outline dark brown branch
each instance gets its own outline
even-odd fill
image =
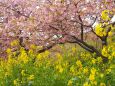
[[[52,44],[48,46],[44,46],[40,51],[39,49],[38,53],[46,52],[45,51],[50,49],[56,45],[57,44]]]
[[[84,36],[83,31],[83,22],[80,15],[78,15],[78,17],[81,23],[80,26],[81,24],[81,39],[82,41]]]
[[[98,55],[96,56],[101,56],[103,60],[103,62],[107,62],[109,60],[107,58],[100,53],[97,49],[83,41],[79,39],[74,36],[71,35],[72,38],[76,40],[74,41],[67,41],[70,43],[76,43],[86,50],[92,53],[96,53]]]

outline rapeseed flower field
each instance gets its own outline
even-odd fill
[[[95,57],[95,52],[94,54],[90,54],[90,53],[85,51],[81,52],[78,53],[76,48],[74,47],[64,52],[63,54],[58,52],[57,53],[53,53],[50,51],[46,51],[43,53],[37,53],[36,50],[41,47],[33,45],[31,45],[31,49],[28,52],[24,50],[25,49],[21,47],[19,51],[12,51],[12,49],[8,48],[6,52],[7,52],[8,57],[5,61],[2,57],[0,60],[0,86],[114,86],[115,79],[114,75],[115,76],[115,52],[115,44],[113,43],[108,46],[103,48],[102,53],[104,55],[108,56],[109,60],[108,63],[104,63],[102,62],[102,58],[100,57],[92,58]],[[11,46],[15,46],[19,44],[18,43],[17,41],[13,41],[11,44]],[[64,50],[64,48],[65,47],[61,46],[62,50]]]

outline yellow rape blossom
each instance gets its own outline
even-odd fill
[[[102,37],[103,36],[102,31],[103,33],[104,28],[102,28],[102,24],[97,24],[95,28],[95,30],[96,34]]]
[[[17,85],[17,80],[14,80],[14,85]]]
[[[15,40],[11,42],[11,46],[15,46],[19,44],[18,40]]]
[[[85,86],[92,86],[87,82],[86,82],[82,85]]]
[[[102,62],[102,58],[100,57],[98,57],[97,60],[98,63],[101,63]]]
[[[108,15],[110,11],[109,10],[105,10],[103,11],[102,11],[101,15],[102,19],[108,21],[106,20],[110,20],[109,15]]]
[[[106,86],[106,84],[104,83],[100,83],[100,86]]]
[[[50,53],[49,51],[45,51],[43,56],[46,57],[48,57]]]
[[[25,74],[25,70],[22,70],[21,73],[22,77],[23,76],[27,75]]]
[[[15,79],[13,82],[14,85],[17,86],[19,85],[18,80],[19,82],[19,79]]]
[[[68,66],[68,62],[64,62],[63,65],[64,69],[65,68]]]
[[[51,60],[47,61],[46,65],[47,69],[51,64],[51,61],[49,61]]]
[[[111,71],[111,68],[110,68],[106,70],[106,71],[108,75]]]
[[[28,80],[33,80],[34,79],[34,75],[30,75],[28,78]]]
[[[112,36],[114,34],[110,31],[108,34],[108,36]]]
[[[94,74],[90,74],[89,79],[89,80],[94,81],[95,79],[95,75]]]
[[[29,60],[29,58],[26,52],[24,51],[26,50],[21,49],[21,51],[20,49],[21,53],[18,57],[18,61],[21,62],[23,62],[25,65]]]
[[[107,56],[108,56],[108,51],[106,46],[104,46],[102,50],[102,55]]]
[[[57,53],[57,56],[58,60],[62,60],[63,57],[62,56],[60,53]]]
[[[74,73],[75,72],[75,68],[73,64],[70,68],[70,72]]]
[[[96,71],[96,69],[94,68],[91,69],[91,74],[95,75]]]
[[[8,54],[11,53],[11,49],[9,47],[6,51]]]
[[[41,60],[42,59],[42,55],[40,54],[38,54],[37,57],[38,60]]]
[[[97,86],[97,81],[93,81],[93,84],[96,86]]]
[[[32,55],[34,53],[32,49],[31,48],[28,52],[29,55]]]
[[[104,76],[104,74],[101,73],[100,76],[102,79]]]
[[[76,52],[76,48],[74,47],[72,47],[72,52],[75,53]]]
[[[86,74],[88,74],[88,68],[87,67],[83,69],[83,73]]]
[[[81,69],[82,65],[82,62],[79,60],[77,60],[76,63],[76,65],[80,67]]]
[[[61,74],[63,71],[63,69],[61,65],[57,65],[56,68]]]
[[[6,78],[9,74],[10,76],[9,72],[6,72],[5,74]]]
[[[69,80],[67,85],[70,86],[72,86],[73,81],[71,80]]]
[[[36,49],[36,47],[33,43],[30,47],[32,49]]]
[[[93,68],[91,69],[91,73],[89,77],[89,80],[94,81],[95,79],[96,70],[97,69]]]
[[[96,63],[96,59],[93,58],[92,61],[93,65],[94,64]]]
[[[103,36],[106,36],[108,34],[106,33],[108,32],[104,31],[102,32]]]
[[[115,57],[115,52],[114,53],[113,51],[112,56]]]
[[[24,62],[25,65],[28,61],[30,59],[26,56],[22,54],[22,55],[18,57],[18,59],[21,63],[21,61]]]

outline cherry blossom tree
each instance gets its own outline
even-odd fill
[[[40,53],[45,51],[46,50],[50,49],[57,44],[71,43],[75,43],[79,45],[86,50],[92,53],[96,53],[97,55],[102,57],[104,61],[107,61],[107,58],[101,54],[101,52],[93,46],[88,43],[85,39],[85,34],[94,34],[93,37],[96,38],[100,39],[102,43],[102,46],[107,45],[107,42],[108,34],[111,30],[112,27],[114,27],[115,23],[110,21],[114,15],[115,11],[115,4],[114,0],[0,0],[0,47],[2,47],[1,51],[3,54],[5,50],[9,47],[10,47],[10,42],[18,38],[20,46],[25,48],[25,50],[29,50],[29,45],[32,44],[43,46],[43,49],[39,50],[38,52]],[[101,35],[96,32],[95,29],[95,25],[98,21],[98,23],[100,22],[104,24],[99,27],[103,28],[107,28],[106,33],[105,35]]]

